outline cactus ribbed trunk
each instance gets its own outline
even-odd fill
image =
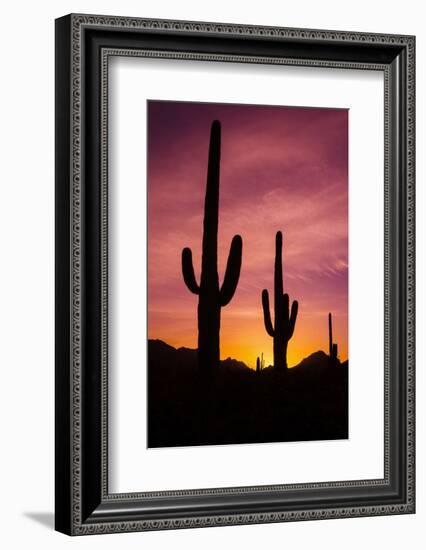
[[[288,342],[279,337],[275,335],[273,339],[273,345],[274,367],[278,370],[284,370],[288,368],[287,361],[287,352]]]
[[[200,300],[198,306],[198,364],[205,372],[214,370],[218,366],[220,359],[220,307],[212,300],[207,297],[202,298],[200,295]]]
[[[332,322],[332,315],[330,312],[328,315],[329,337],[329,358],[330,366],[334,367],[338,365],[338,347],[336,343],[333,343]]]
[[[220,150],[221,144],[220,125],[213,123],[211,131],[206,188],[204,211],[202,253],[201,287],[203,290],[200,294],[198,308],[198,346],[199,364],[207,371],[214,369],[220,362],[220,343],[219,339],[220,327],[220,305],[217,298],[219,293],[219,281],[217,263],[218,226],[219,207],[220,159]]]
[[[242,238],[237,234],[232,241],[224,278],[220,288],[217,261],[219,206],[221,127],[219,121],[213,121],[211,128],[204,212],[202,250],[202,264],[200,284],[196,283],[192,260],[192,251],[186,247],[182,252],[182,271],[185,282],[190,291],[199,296],[198,311],[198,361],[199,369],[204,373],[211,373],[217,368],[220,358],[220,328],[221,308],[227,305],[234,295],[239,279],[242,255]]]
[[[274,328],[273,344],[274,366],[279,370],[287,369],[287,340],[283,336],[284,330],[283,301],[283,280],[282,257],[282,237],[281,232],[278,232],[276,238],[276,247],[274,271]]]
[[[289,296],[283,292],[282,246],[282,233],[277,231],[276,238],[274,276],[274,327],[272,324],[269,302],[269,296],[268,292],[265,288],[262,293],[262,302],[264,317],[265,328],[267,332],[273,339],[274,368],[280,371],[284,371],[288,368],[287,361],[287,354],[288,342],[291,338],[294,331],[298,309],[298,301],[293,301],[290,314],[289,307]]]

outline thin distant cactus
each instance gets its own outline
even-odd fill
[[[217,259],[220,165],[221,133],[221,124],[217,120],[212,123],[210,137],[207,178],[204,211],[202,253],[202,264],[200,284],[197,284],[194,272],[191,248],[184,248],[182,252],[182,271],[184,280],[189,290],[199,296],[198,309],[198,361],[199,369],[205,373],[212,372],[218,366],[220,358],[220,326],[221,308],[227,305],[234,295],[239,279],[242,257],[242,239],[240,235],[235,235],[232,240],[223,283],[219,288],[219,281]]]
[[[283,370],[287,369],[287,351],[288,343],[292,336],[294,331],[298,310],[298,301],[293,301],[290,314],[289,309],[289,295],[283,293],[282,249],[282,234],[279,230],[276,234],[275,271],[274,272],[274,327],[271,319],[268,290],[264,289],[262,293],[262,302],[265,328],[267,332],[273,339],[274,368],[278,370]]]
[[[258,374],[262,373],[261,372],[264,368],[264,362],[263,353],[262,351],[260,359],[259,357],[257,357],[256,362],[256,373]]]
[[[332,315],[330,312],[328,315],[329,337],[329,354],[330,366],[337,366],[338,362],[338,347],[336,343],[333,343],[332,324]]]

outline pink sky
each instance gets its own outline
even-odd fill
[[[262,289],[267,287],[272,297],[276,230],[283,231],[283,257],[284,291],[299,302],[299,312],[294,334],[289,343],[288,362],[291,367],[315,350],[328,350],[328,311],[333,312],[334,340],[338,345],[341,360],[347,359],[348,240],[348,110],[332,109],[148,101],[148,337],[161,339],[176,347],[184,346],[195,348],[197,344],[197,297],[186,288],[181,273],[181,250],[188,245],[192,249],[196,279],[200,278],[203,213],[210,125],[217,118],[222,124],[222,144],[219,223],[219,277],[222,281],[232,236],[239,233],[243,239],[243,255],[240,279],[234,298],[222,311],[221,340],[221,358],[234,357],[254,368],[257,355],[264,353],[267,364],[272,363],[272,340],[264,329],[261,296]]]

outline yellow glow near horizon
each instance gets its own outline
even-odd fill
[[[266,332],[263,325],[263,318],[259,316],[254,319],[249,317],[231,318],[224,314],[221,325],[221,359],[232,358],[244,362],[249,368],[256,369],[256,359],[263,352],[265,366],[273,365],[273,340]],[[327,314],[319,316],[303,318],[301,315],[297,320],[294,334],[288,345],[287,361],[290,368],[295,366],[311,354],[321,350],[328,354],[328,321]],[[177,348],[182,347],[197,348],[196,317],[192,319],[193,328],[190,332],[191,336],[180,334],[177,326],[173,332],[170,327],[169,334],[174,332],[173,336],[165,337],[161,330],[156,330],[152,326],[148,337],[153,339],[158,338]],[[334,318],[333,327],[333,341],[338,344],[338,354],[341,361],[348,359],[347,334],[347,319],[344,315]]]

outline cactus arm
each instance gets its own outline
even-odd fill
[[[289,339],[292,337],[294,330],[298,312],[298,301],[294,300],[291,307],[291,312],[289,321],[289,325],[288,338]]]
[[[268,291],[265,288],[262,292],[262,302],[264,317],[264,321],[266,332],[272,337],[274,337],[274,331],[270,314],[269,297]]]
[[[219,297],[220,304],[222,307],[227,305],[233,297],[239,280],[242,258],[242,239],[240,235],[235,235],[232,241],[229,254],[224,278],[222,286],[220,290]]]
[[[189,290],[193,293],[198,295],[200,292],[200,288],[196,281],[193,265],[192,256],[192,252],[190,248],[184,248],[182,252],[182,272],[185,283]]]

